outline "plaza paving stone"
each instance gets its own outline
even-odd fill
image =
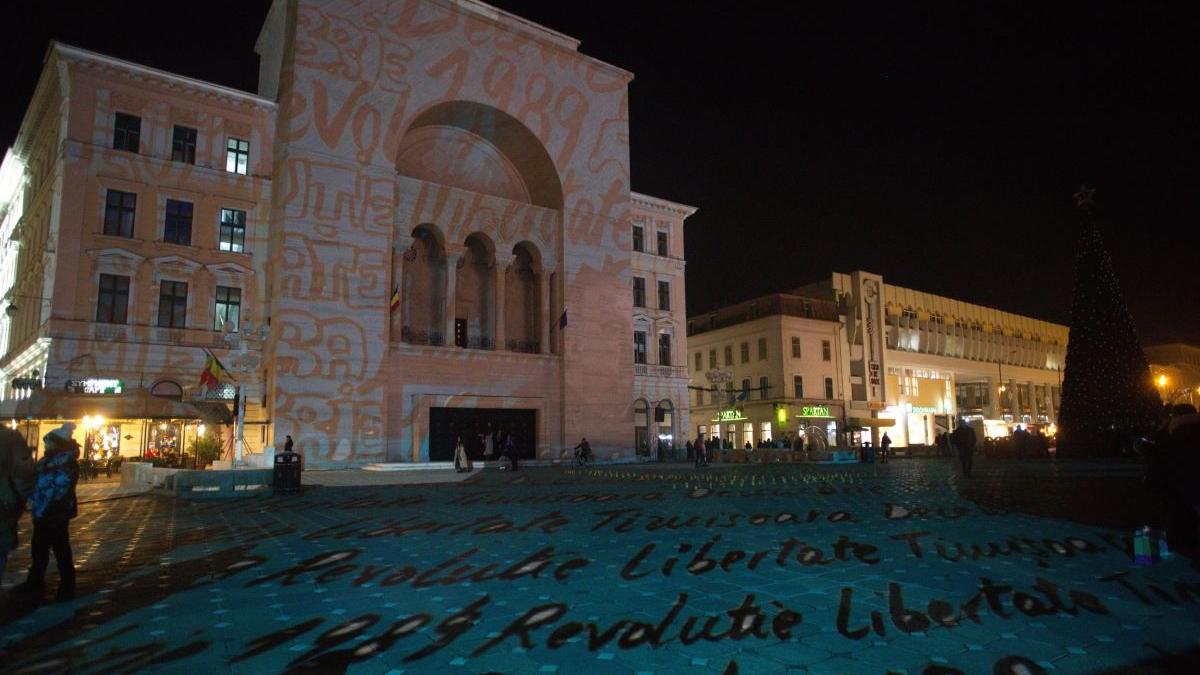
[[[950,461],[913,460],[862,466],[760,465],[695,469],[668,465],[530,468],[517,473],[477,472],[465,481],[433,485],[313,485],[300,495],[189,502],[153,493],[85,503],[72,527],[79,570],[79,597],[70,603],[9,604],[0,618],[0,670],[17,673],[266,672],[436,673],[705,673],[1200,672],[1200,572],[1178,554],[1151,567],[1132,565],[1128,534],[1159,517],[1140,491],[1137,465],[1094,462],[978,462],[976,478],[961,480]],[[29,558],[26,546],[11,556],[5,587],[18,582]]]

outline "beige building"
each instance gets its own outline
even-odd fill
[[[688,373],[685,363],[687,340],[684,327],[686,322],[684,239],[684,220],[695,212],[695,208],[644,195],[632,193],[632,247],[634,397],[634,445],[643,454],[660,441],[669,446],[683,445],[689,431]]]
[[[688,319],[688,364],[692,387],[692,424],[689,438],[719,436],[725,444],[735,448],[793,438],[799,433],[833,440],[847,422],[845,404],[845,351],[836,306],[831,301],[789,294],[777,294],[762,297]]]
[[[1152,378],[1165,404],[1189,403],[1200,408],[1200,347],[1179,343],[1147,346],[1144,351],[1150,363]]]

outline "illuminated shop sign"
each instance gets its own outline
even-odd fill
[[[116,379],[110,379],[92,378],[94,379],[72,380],[66,381],[65,390],[70,393],[93,394],[121,394],[124,390],[124,385],[123,381]]]
[[[742,415],[742,411],[736,410],[722,410],[724,411],[719,411],[717,417],[711,421],[717,422],[740,421],[749,419]]]
[[[12,380],[11,385],[13,389],[39,389],[42,387],[40,378],[16,378]]]
[[[910,412],[914,413],[925,414],[937,413],[938,409],[936,407],[924,406],[911,406]]]
[[[805,418],[827,418],[832,417],[829,406],[809,405],[811,406],[802,406],[800,417]]]

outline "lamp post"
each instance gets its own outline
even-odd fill
[[[1003,360],[1001,358],[998,362],[998,377],[999,381],[998,394],[998,400],[997,402],[1000,414],[1003,416],[1002,395],[1006,389],[1003,378],[1002,369]],[[1015,405],[1012,405],[1011,397],[1010,393],[1010,406],[1013,415],[1015,419],[1016,417]],[[1014,349],[1009,352],[1008,357],[1016,354],[1018,350]]]
[[[244,321],[245,335],[230,331],[228,321],[226,325],[228,331],[224,336],[227,346],[232,349],[236,343],[238,350],[238,368],[240,375],[238,382],[236,406],[238,413],[236,421],[235,442],[235,466],[243,465],[244,451],[244,419],[246,412],[246,376],[248,368],[257,370],[261,355],[249,352],[247,348],[247,341],[251,339],[260,345],[267,340],[269,329],[265,324],[255,331],[251,320]]]

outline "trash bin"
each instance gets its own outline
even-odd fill
[[[276,494],[288,494],[298,492],[301,486],[301,476],[302,464],[300,455],[294,452],[283,452],[275,455],[273,471],[273,489]]]

